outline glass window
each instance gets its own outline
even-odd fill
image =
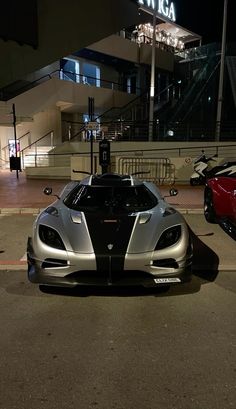
[[[91,212],[106,213],[110,211],[114,213],[126,213],[144,211],[152,208],[157,205],[158,202],[156,197],[143,185],[137,186],[117,186],[113,187],[105,186],[91,186],[79,185],[65,198],[64,203],[66,206],[74,210]]]
[[[69,80],[76,82],[79,82],[80,76],[79,77],[80,72],[79,61],[70,59],[63,58],[65,59],[60,60],[60,79]]]
[[[94,64],[84,63],[83,66],[83,73],[84,83],[93,86],[100,86],[100,68]]]

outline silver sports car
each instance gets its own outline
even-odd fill
[[[28,277],[31,282],[45,285],[74,287],[78,285],[112,285],[116,286],[127,285],[140,285],[148,287],[188,281],[191,277],[192,245],[188,227],[182,215],[165,201],[156,185],[150,182],[141,181],[132,175],[107,174],[91,175],[82,180],[68,183],[54,203],[41,212],[34,223],[32,237],[28,238],[27,250],[28,262]],[[52,190],[46,187],[45,194],[51,194]],[[177,194],[173,188],[170,194]]]

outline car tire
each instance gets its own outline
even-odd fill
[[[214,208],[213,199],[213,194],[211,189],[207,188],[206,187],[204,194],[204,215],[207,222],[212,223],[216,223],[216,216]]]

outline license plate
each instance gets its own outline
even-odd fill
[[[155,278],[154,281],[157,284],[176,283],[178,283],[182,281],[178,278]]]

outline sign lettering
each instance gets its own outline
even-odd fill
[[[157,10],[159,14],[163,15],[164,16],[173,21],[176,21],[176,16],[174,3],[168,0],[138,0],[138,3],[141,5],[149,7],[147,8],[152,8],[153,10]]]

